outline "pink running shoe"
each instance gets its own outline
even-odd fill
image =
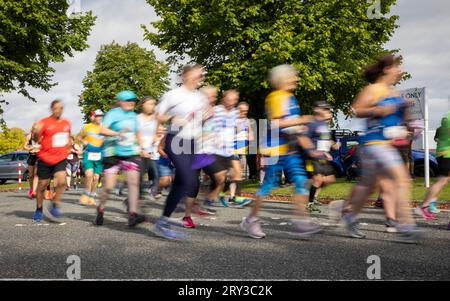
[[[436,216],[429,211],[427,207],[426,208],[418,207],[416,209],[416,214],[420,215],[421,216],[426,220],[435,220],[436,218]]]
[[[29,199],[33,199],[34,196],[33,191],[31,188],[28,193],[28,197]]]
[[[183,226],[186,228],[195,228],[195,225],[191,217],[184,217],[183,220]]]

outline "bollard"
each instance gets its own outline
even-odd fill
[[[18,163],[18,190],[21,191],[22,191],[22,163],[20,160]]]

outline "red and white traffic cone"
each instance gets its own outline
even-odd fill
[[[20,160],[18,163],[18,190],[21,191],[22,191],[22,163]]]

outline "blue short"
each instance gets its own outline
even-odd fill
[[[308,180],[307,178],[303,160],[299,154],[290,154],[277,157],[271,157],[267,158],[267,163],[265,167],[265,173],[264,180],[257,195],[261,197],[265,197],[270,194],[272,189],[279,186],[280,179],[282,171],[284,171],[285,175],[289,181],[295,185],[295,194],[309,195]]]
[[[172,164],[168,160],[164,159],[162,160],[160,159],[157,164],[158,169],[159,173],[159,177],[164,177],[173,176],[175,172],[175,170]]]

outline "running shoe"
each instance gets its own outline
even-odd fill
[[[432,201],[429,206],[428,208],[429,212],[433,214],[437,214],[441,212],[440,211],[437,206],[437,201]]]
[[[234,207],[238,208],[242,208],[252,203],[253,201],[253,200],[248,198],[244,198],[238,197],[240,198],[236,198],[235,206]]]
[[[227,207],[229,207],[229,202],[227,201],[226,200],[223,196],[223,198],[221,197],[220,196],[219,200],[222,205],[222,206]],[[210,201],[213,203],[214,205],[214,201]],[[233,200],[232,202],[234,202]]]
[[[417,215],[423,216],[422,217],[426,220],[434,220],[436,219],[435,215],[432,214],[428,209],[428,207],[417,207],[415,211]]]
[[[350,237],[358,239],[362,239],[366,237],[367,236],[363,233],[359,231],[359,222],[355,220],[351,220],[349,216],[347,215],[342,219],[344,219],[346,228],[348,233]]]
[[[146,221],[146,220],[145,216],[141,215],[139,215],[136,213],[130,213],[128,217],[128,227],[132,228],[133,227],[137,226],[137,225]]]
[[[38,209],[35,211],[33,219],[36,222],[41,222],[44,216],[43,217],[43,213],[42,208],[40,210]]]
[[[187,217],[184,217],[182,221],[183,221],[183,226],[186,228],[194,228],[196,227],[191,217],[185,216]]]
[[[379,197],[375,202],[374,206],[378,208],[383,208],[383,199]]]
[[[305,237],[305,238],[310,236],[321,231],[322,230],[321,226],[317,224],[310,220],[292,220],[291,222],[294,228],[295,232],[296,235],[301,237]]]
[[[308,203],[307,208],[310,212],[316,212],[321,213],[321,209],[320,211],[319,205],[318,205],[314,202],[310,203]]]
[[[33,191],[31,188],[28,193],[28,197],[29,199],[33,199]]]
[[[56,205],[56,204],[53,203],[51,209],[49,211],[52,216],[57,219],[62,217],[62,214],[60,210]]]
[[[89,197],[88,205],[93,206],[97,206],[97,204],[94,197]]]
[[[247,232],[250,237],[257,239],[261,239],[265,237],[266,235],[262,230],[258,219],[254,219],[253,221],[250,221],[248,217],[243,219],[243,220],[240,224],[241,229]]]
[[[153,232],[157,235],[164,238],[176,240],[183,240],[187,238],[189,237],[185,234],[181,232],[172,230],[168,222],[162,219],[158,219],[155,224],[153,228]]]
[[[104,221],[104,210],[101,210],[98,206],[97,209],[97,213],[96,217],[94,221],[94,225],[101,226],[103,225]]]
[[[89,199],[90,199],[88,195],[84,193],[80,196],[79,204],[80,202],[80,206],[81,205],[85,206],[89,204]]]
[[[417,244],[423,237],[423,232],[414,225],[400,225],[396,228],[398,228],[397,238],[399,242],[403,243],[412,244]]]
[[[397,224],[394,219],[387,218],[385,224],[386,228],[386,232],[391,233],[396,233],[397,231]]]
[[[204,205],[207,206],[214,206],[215,202],[213,200],[207,199],[205,200],[204,201]]]

